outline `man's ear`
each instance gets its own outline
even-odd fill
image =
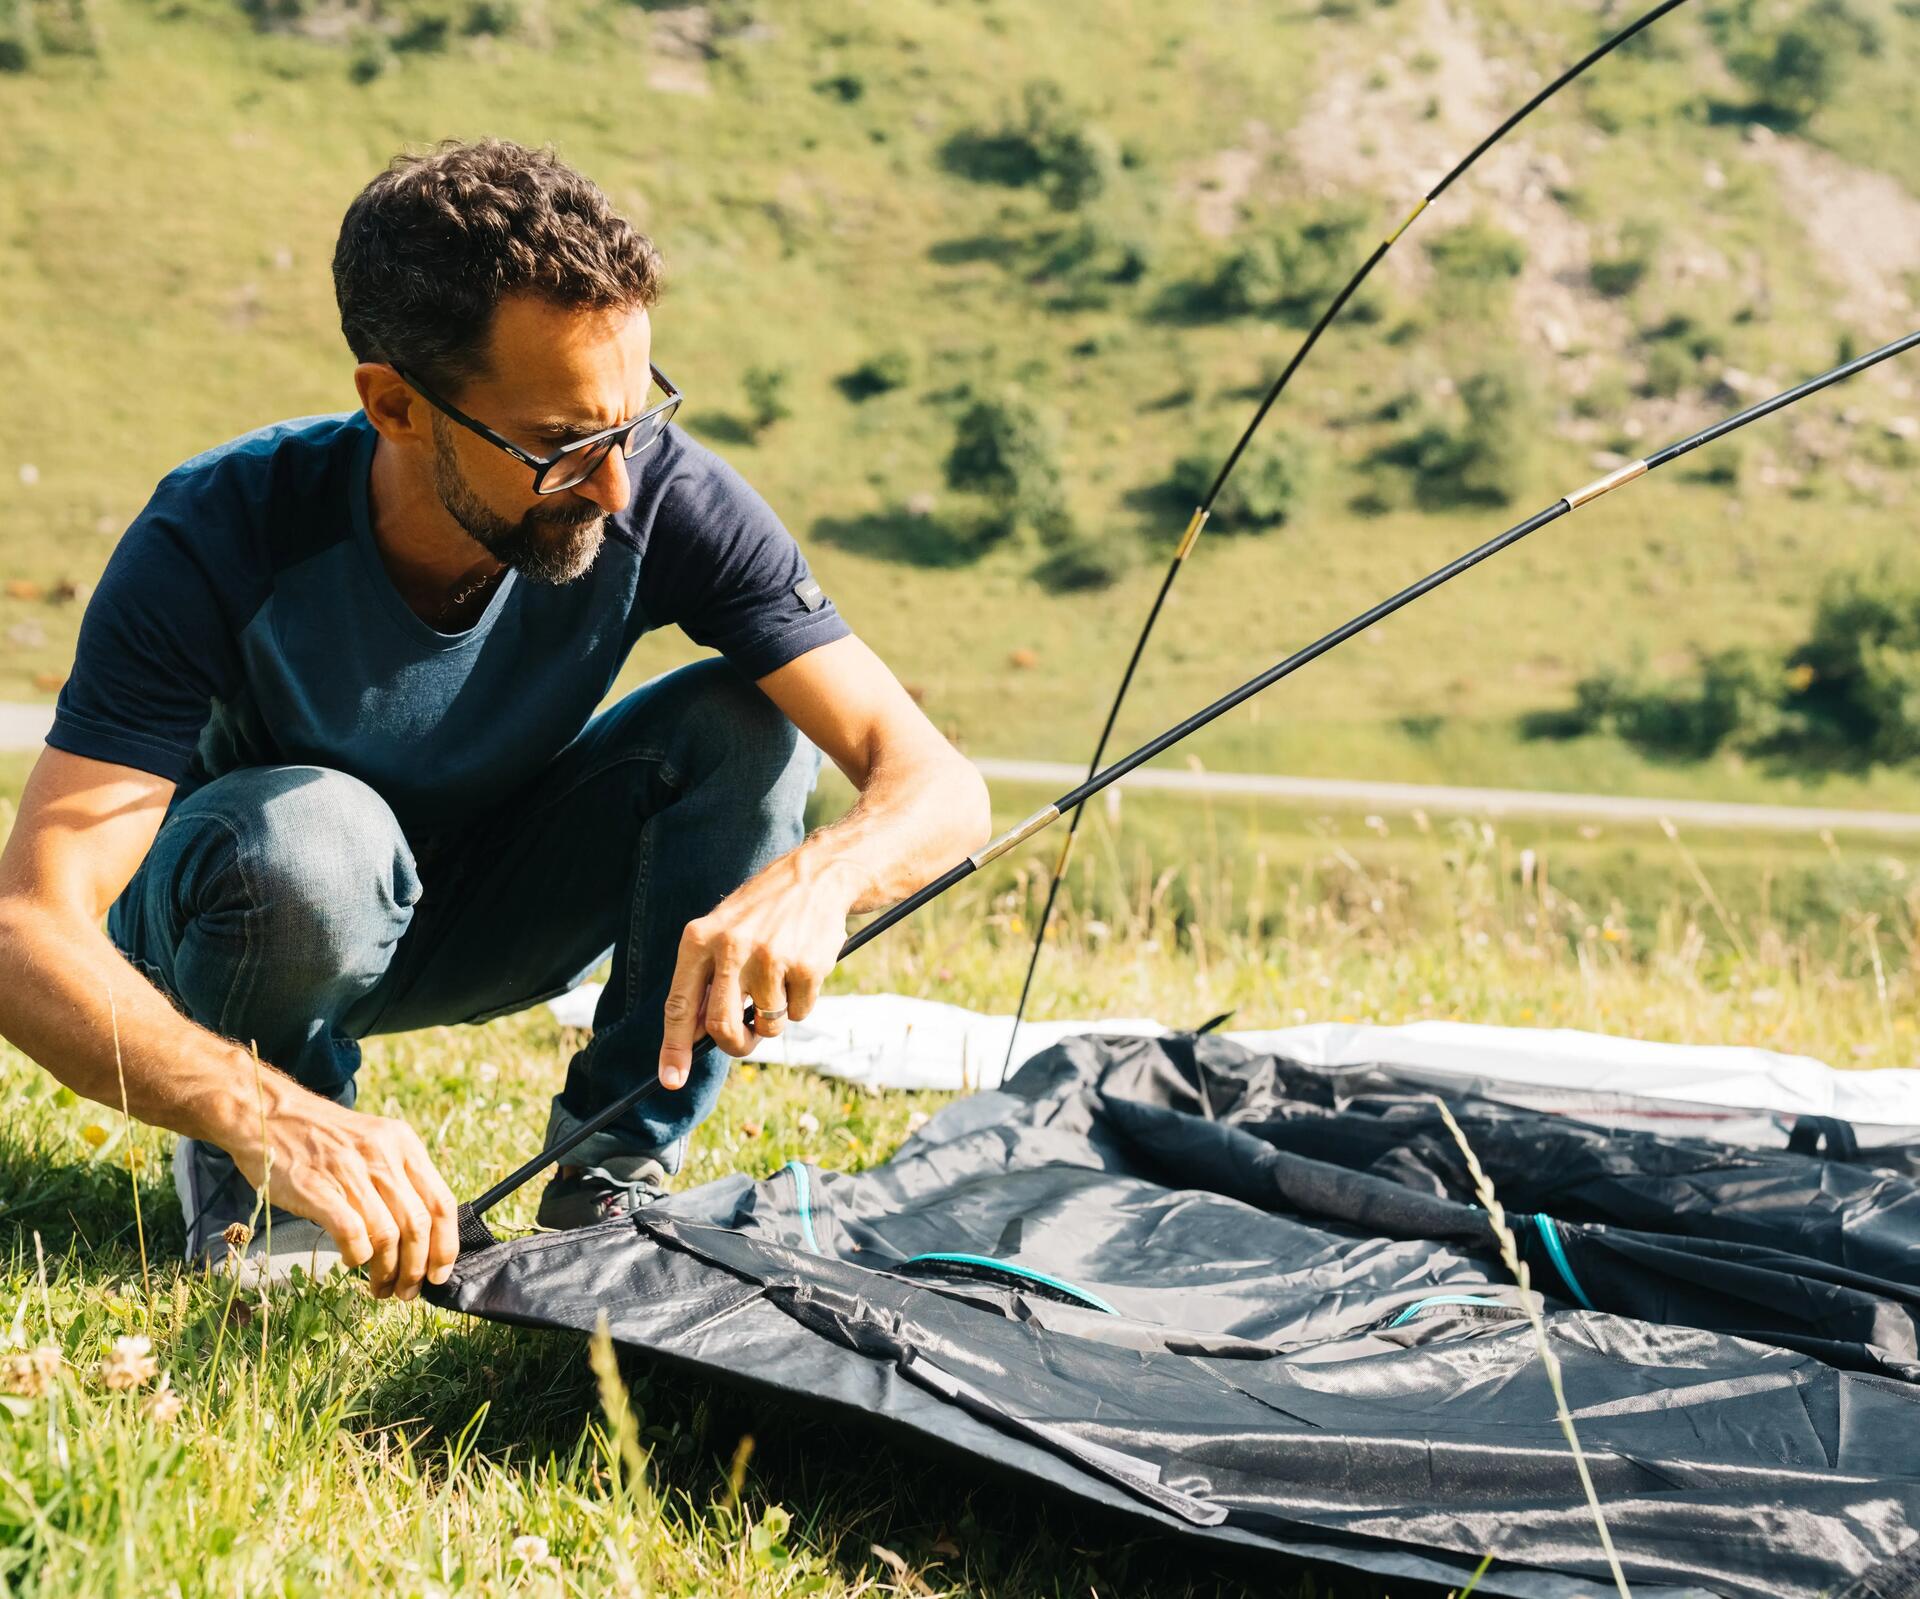
[[[362,362],[354,369],[354,380],[362,408],[372,424],[383,437],[396,444],[432,444],[431,427],[427,403],[386,363]]]

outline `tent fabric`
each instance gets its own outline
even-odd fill
[[[1222,1035],[1250,1049],[1322,1066],[1385,1065],[1434,1085],[1573,1114],[1598,1112],[1618,1121],[1645,1100],[1641,1124],[1654,1131],[1691,1116],[1697,1130],[1734,1142],[1784,1146],[1797,1117],[1828,1116],[1848,1121],[1863,1144],[1920,1141],[1920,1068],[1839,1071],[1815,1059],[1746,1046],[1676,1044],[1578,1031],[1425,1020],[1396,1027],[1328,1022]],[[753,1061],[806,1068],[874,1087],[965,1092],[998,1086],[1014,1019],[915,997],[871,994],[823,997],[809,1016],[755,1047]],[[1149,1017],[1021,1023],[1011,1058],[1015,1067],[1074,1035],[1164,1037],[1174,1030]],[[599,985],[586,985],[550,1003],[556,1018],[566,1025],[589,1026]]]
[[[1422,1071],[1375,1063],[1328,1064],[1191,1035],[1069,1039],[1035,1057],[1003,1088],[953,1102],[877,1170],[842,1175],[795,1163],[761,1180],[729,1177],[597,1228],[517,1240],[463,1257],[437,1302],[499,1321],[588,1331],[604,1313],[615,1339],[651,1355],[866,1418],[1193,1536],[1400,1577],[1460,1584],[1489,1550],[1498,1558],[1481,1591],[1559,1599],[1611,1587],[1531,1331]],[[1608,1114],[1572,1118],[1451,1085],[1445,1093],[1514,1223],[1613,1537],[1636,1595],[1880,1599],[1920,1592],[1920,1144],[1864,1145],[1843,1120],[1811,1117],[1796,1149],[1755,1148],[1647,1123],[1658,1105],[1615,1099]]]

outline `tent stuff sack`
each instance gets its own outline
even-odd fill
[[[1920,1142],[1864,1141],[1835,1116],[1800,1116],[1785,1148],[1753,1148],[1717,1135],[1727,1124],[1621,1094],[1583,1102],[1578,1118],[1496,1096],[1469,1073],[1300,1060],[1215,1036],[1073,1037],[1041,1052],[1001,1088],[952,1103],[876,1170],[842,1175],[795,1163],[764,1179],[725,1178],[600,1227],[525,1238],[464,1256],[435,1302],[500,1322],[588,1331],[604,1313],[615,1340],[656,1358],[828,1406],[1198,1538],[1457,1586],[1492,1552],[1479,1592],[1563,1598],[1613,1589],[1530,1327],[1432,1096],[1443,1092],[1515,1226],[1614,1542],[1636,1596],[1920,1596]]]

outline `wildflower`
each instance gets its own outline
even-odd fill
[[[116,1337],[111,1351],[99,1368],[99,1380],[108,1390],[121,1391],[142,1387],[158,1375],[158,1364],[151,1352],[151,1340],[144,1335],[135,1334]]]
[[[7,1356],[0,1364],[0,1393],[31,1398],[41,1397],[59,1374],[62,1364],[62,1356],[58,1346],[43,1344],[25,1353]]]
[[[251,1228],[244,1222],[236,1221],[227,1226],[223,1231],[223,1239],[232,1251],[236,1253],[243,1251],[251,1240],[252,1234]]]
[[[821,1123],[817,1115],[810,1111],[803,1111],[797,1119],[797,1126],[800,1131],[809,1135],[817,1134],[821,1128]]]
[[[930,1118],[927,1112],[916,1110],[909,1115],[905,1130],[906,1136],[911,1136],[928,1124]]]
[[[141,1407],[144,1415],[158,1426],[170,1426],[185,1409],[183,1398],[171,1388],[171,1377],[163,1374],[157,1389],[145,1399]]]
[[[525,1565],[536,1565],[546,1562],[550,1557],[548,1540],[539,1534],[523,1534],[514,1538],[509,1549],[513,1559]]]

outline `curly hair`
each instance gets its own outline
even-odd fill
[[[452,390],[487,371],[486,343],[494,311],[504,296],[535,293],[565,307],[585,310],[636,309],[654,305],[664,285],[661,260],[651,241],[615,211],[599,187],[559,159],[550,146],[536,150],[491,137],[473,142],[445,140],[429,153],[402,153],[360,192],[345,213],[332,262],[342,332],[357,361],[391,361]]]

